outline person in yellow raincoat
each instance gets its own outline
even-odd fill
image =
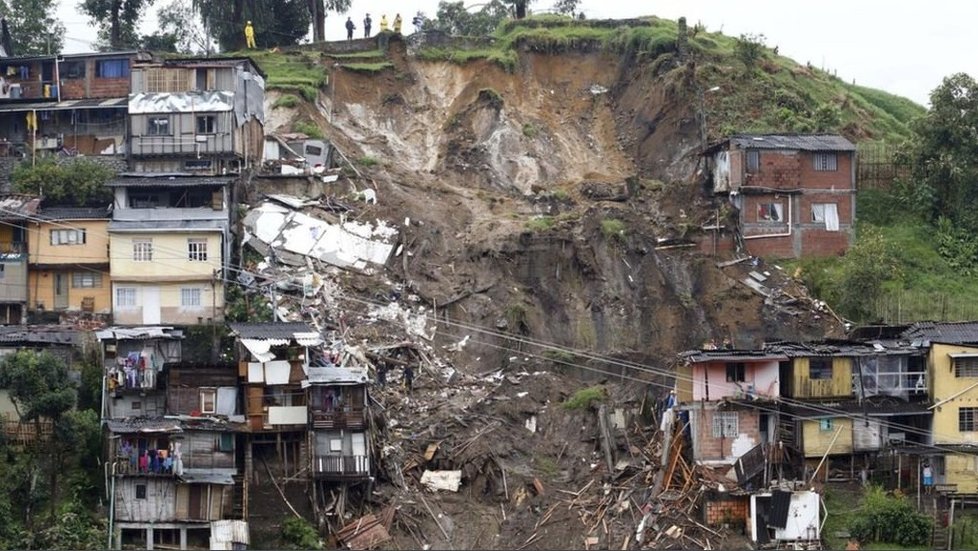
[[[388,22],[386,16],[386,14],[383,14],[380,21],[380,32],[385,32],[389,29]]]
[[[393,22],[393,32],[399,34],[401,33],[402,21],[401,15],[398,13],[395,18]]]
[[[254,30],[251,21],[247,21],[244,30],[246,41],[246,47],[249,49],[255,49],[256,47],[255,39],[254,34]]]

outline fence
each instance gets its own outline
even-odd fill
[[[899,162],[896,158],[897,149],[894,145],[883,143],[874,142],[859,145],[857,153],[857,185],[859,189],[879,189],[886,190],[892,188],[896,179],[910,177],[911,169],[910,164]]]
[[[942,293],[928,293],[894,292],[885,295],[877,301],[875,312],[877,318],[884,323],[897,324],[907,323],[915,321],[965,321],[978,320],[978,302],[961,300],[959,296],[952,296]]]

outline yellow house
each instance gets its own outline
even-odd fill
[[[36,219],[28,225],[29,270],[28,279],[29,307],[32,311],[80,311],[107,315],[111,312],[111,284],[109,276],[108,221],[108,208],[53,207],[41,209]]]
[[[932,343],[928,360],[929,377],[932,382],[930,389],[933,406],[933,444],[945,447],[959,447],[964,451],[965,447],[978,445],[978,347],[955,344]],[[978,493],[978,456],[974,453],[947,453],[944,458],[944,483],[957,485],[957,493]]]
[[[38,197],[19,194],[0,195],[0,325],[24,323],[28,300],[28,257],[26,233],[25,227],[30,219],[36,216],[41,201]]]
[[[165,324],[184,325],[203,324],[223,321],[224,303],[224,268],[229,248],[227,193],[229,178],[176,177],[163,175],[119,178],[107,185],[115,189],[114,209],[109,227],[113,310],[114,323],[125,325],[146,325]]]
[[[805,458],[819,458],[826,454],[831,455],[845,455],[852,454],[854,450],[853,443],[853,422],[851,418],[845,417],[823,417],[825,418],[798,420],[802,437],[802,449]]]
[[[790,365],[785,368],[791,370],[790,374],[782,372],[781,379],[783,387],[781,395],[793,398],[839,398],[853,395],[852,376],[852,358],[836,356],[798,356],[793,358]]]

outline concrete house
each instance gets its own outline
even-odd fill
[[[167,324],[194,325],[222,321],[224,313],[224,277],[231,239],[229,233],[229,178],[157,175],[124,175],[106,184],[115,191],[112,217],[108,227],[111,253],[110,268],[112,280],[113,313],[115,324]]]
[[[52,207],[40,209],[36,217],[27,226],[29,250],[29,264],[28,285],[31,311],[37,313],[53,311],[79,313],[84,312],[108,316],[111,312],[111,291],[108,230],[109,212],[106,207]]]
[[[367,390],[368,378],[366,369],[343,367],[332,364],[332,360],[321,360],[317,366],[310,365],[308,369],[308,383],[310,424],[313,432],[312,472],[317,480],[355,480],[368,478],[371,472],[370,459],[370,436],[367,429],[369,412]]]
[[[37,215],[41,199],[30,195],[8,194],[0,196],[0,252],[0,316],[0,325],[24,323],[29,298],[28,281],[28,256],[27,229],[30,221]]]
[[[117,155],[125,152],[126,114],[132,65],[135,60],[146,55],[133,51],[14,57],[0,58],[0,157],[53,154],[61,150],[86,155]]]
[[[133,67],[128,105],[130,137],[130,169],[139,172],[166,173],[189,173],[201,175],[225,174],[261,164],[264,147],[263,127],[264,119],[263,102],[266,76],[249,57],[210,57],[141,61]]]
[[[831,134],[736,134],[710,147],[705,151],[710,167],[713,194],[727,196],[730,202],[739,212],[739,227],[749,253],[758,256],[788,258],[807,256],[828,256],[844,253],[852,243],[855,215],[855,146],[842,136]]]

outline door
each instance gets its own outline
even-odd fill
[[[68,273],[56,272],[54,275],[54,309],[64,309],[68,307]]]
[[[205,518],[201,510],[203,499],[202,500],[204,487],[202,485],[194,484],[189,487],[189,518],[195,520],[201,520]]]
[[[160,291],[159,287],[153,286],[144,286],[142,289],[142,315],[143,319],[142,323],[148,325],[159,324],[161,321],[161,312]]]

